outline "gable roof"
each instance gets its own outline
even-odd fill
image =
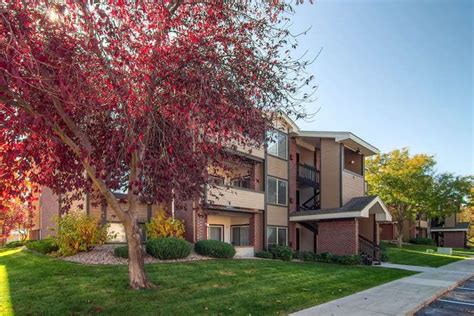
[[[348,132],[343,132],[321,131],[298,131],[296,135],[303,138],[307,137],[328,138],[334,138],[336,142],[341,143],[354,150],[358,150],[366,156],[374,155],[379,153],[379,149],[374,146],[363,140],[359,137],[352,133]]]
[[[369,217],[370,211],[373,207],[377,207],[376,212],[377,221],[391,221],[392,218],[387,208],[379,196],[362,196],[353,198],[343,206],[339,208],[333,208],[305,211],[301,211],[290,213],[290,221],[295,221],[293,222],[301,221],[322,220],[327,219],[350,218]]]

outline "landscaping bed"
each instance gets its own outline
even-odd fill
[[[104,313],[109,314],[137,314],[141,315],[160,314],[243,314],[284,314],[329,301],[412,274],[408,271],[360,266],[346,266],[322,263],[288,262],[277,260],[203,260],[191,262],[150,264],[145,267],[152,282],[160,287],[156,290],[134,291],[128,288],[127,266],[78,265],[17,248],[0,250],[0,298],[0,314],[4,315],[47,314],[51,315]]]
[[[115,256],[114,253],[114,249],[120,245],[103,245],[101,246],[97,246],[92,250],[88,252],[81,252],[75,255],[61,258],[62,260],[84,264],[103,265],[123,265],[128,263],[128,259]],[[152,263],[169,262],[181,262],[211,259],[193,252],[187,257],[183,259],[167,260],[162,260],[153,257],[145,253],[145,263],[148,264]]]

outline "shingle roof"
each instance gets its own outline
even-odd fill
[[[347,212],[359,212],[361,211],[374,200],[378,196],[363,196],[361,197],[357,197],[353,198],[343,206],[339,208],[332,208],[315,210],[303,211],[294,212],[289,215],[293,216],[306,216],[310,215],[329,214]]]

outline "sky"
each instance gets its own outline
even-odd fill
[[[435,156],[438,171],[465,175],[474,174],[473,99],[473,75],[474,1],[447,0],[413,1],[364,1],[318,0],[312,5],[305,1],[304,5],[296,6],[290,29],[295,34],[311,28],[305,36],[300,36],[298,54],[307,51],[308,57],[314,57],[322,49],[318,59],[306,70],[315,75],[318,88],[315,101],[306,106],[308,112],[320,111],[311,122],[298,121],[298,125],[304,130],[319,130],[350,131],[385,152],[398,148],[408,147],[412,153],[427,153]]]

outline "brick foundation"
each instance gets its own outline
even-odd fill
[[[318,223],[317,253],[321,253],[328,252],[339,255],[354,255],[358,253],[358,223],[356,219],[350,219],[348,220],[322,221]]]

